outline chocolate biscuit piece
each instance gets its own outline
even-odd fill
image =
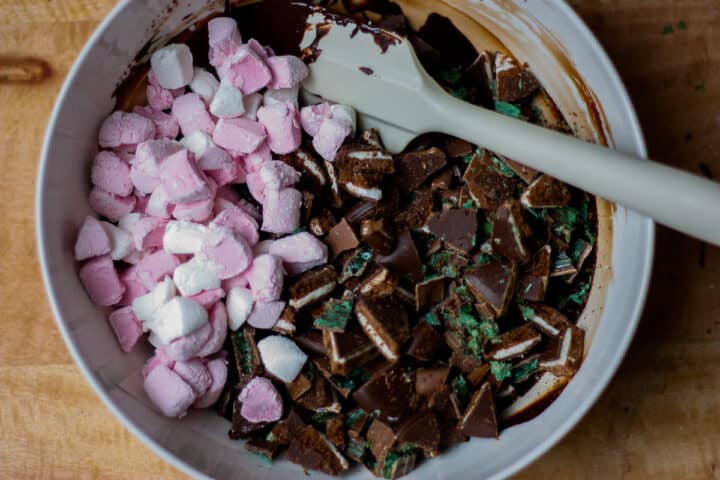
[[[325,170],[327,175],[329,186],[329,194],[331,206],[335,208],[340,208],[343,206],[345,198],[340,188],[337,169],[333,162],[324,161]]]
[[[500,414],[499,419],[503,426],[506,427],[529,420],[544,410],[559,394],[564,387],[569,382],[569,377],[558,377],[549,372],[545,372],[525,393],[519,396],[507,407]]]
[[[435,147],[429,149],[415,152],[409,152],[401,154],[398,160],[396,181],[401,192],[408,194],[415,191],[431,176],[446,165],[447,160],[444,152]]]
[[[360,173],[352,173],[340,177],[339,182],[346,193],[353,197],[371,202],[379,202],[383,197],[382,184],[384,180],[383,176],[378,174]]]
[[[494,251],[513,261],[523,264],[529,260],[530,256],[526,246],[526,243],[532,232],[525,222],[522,215],[522,208],[517,200],[511,200],[502,204],[495,213],[491,239],[491,243]]]
[[[427,224],[427,230],[434,235],[442,239],[446,245],[463,253],[467,253],[475,247],[478,227],[477,215],[477,211],[473,209],[450,209],[436,214],[431,217]]]
[[[531,325],[525,325],[509,331],[502,335],[499,342],[491,347],[486,353],[488,358],[497,361],[507,361],[519,357],[528,353],[541,341],[542,337]]]
[[[231,335],[231,342],[235,361],[235,365],[238,376],[238,387],[242,388],[256,376],[261,375],[263,370],[261,361],[255,340],[255,329],[247,325]]]
[[[266,457],[269,461],[274,458],[280,447],[278,443],[262,438],[251,438],[245,442],[245,449],[251,452]]]
[[[464,414],[460,420],[460,428],[464,434],[473,437],[498,438],[498,428],[494,401],[490,384],[486,382],[475,392]]]
[[[378,356],[378,351],[368,339],[356,321],[351,320],[346,328],[345,332],[341,333],[325,330],[323,332],[323,340],[327,353],[327,357],[330,363],[330,369],[333,374],[346,375],[350,373],[354,368],[359,367],[365,364]]]
[[[445,143],[443,148],[448,157],[453,158],[459,158],[464,157],[473,153],[474,149],[472,144],[464,140],[454,137],[450,137]]]
[[[552,250],[550,245],[545,245],[536,252],[533,261],[529,270],[521,274],[518,279],[517,296],[521,299],[537,302],[543,301],[548,287],[551,263],[551,254]]]
[[[310,218],[308,227],[311,232],[318,237],[322,237],[328,234],[333,227],[337,224],[334,217],[330,211],[326,209],[323,209],[311,218]]]
[[[361,247],[345,254],[339,258],[341,264],[339,282],[343,283],[347,282],[350,278],[356,278],[364,275],[373,258],[373,251],[369,248],[365,247]]]
[[[359,144],[345,144],[339,151],[336,160],[336,164],[340,172],[340,182],[344,182],[355,174],[376,174],[381,176],[395,174],[395,168],[394,159],[392,154],[382,149]]]
[[[389,268],[407,280],[413,285],[423,280],[424,276],[418,252],[416,248],[415,243],[409,231],[404,231],[398,235],[395,248],[389,255],[377,257],[377,262]]]
[[[446,278],[442,276],[428,279],[415,285],[416,311],[421,312],[438,304],[444,300],[445,296],[445,282]]]
[[[326,422],[326,435],[331,442],[341,451],[345,449],[346,445],[346,439],[344,429],[344,422],[345,418],[344,415],[334,415]]]
[[[463,178],[470,195],[480,209],[487,210],[494,210],[502,203],[513,198],[520,181],[511,170],[508,175],[501,174],[493,162],[493,158],[488,150],[484,149],[481,154],[475,154],[466,169]]]
[[[440,390],[447,380],[450,369],[446,366],[434,366],[436,367],[419,368],[416,372],[416,381],[415,385],[416,391],[419,396],[428,398]]]
[[[379,219],[366,219],[361,222],[360,229],[360,233],[362,240],[372,247],[374,251],[381,255],[386,255],[393,251],[395,243],[395,233],[391,222],[384,217]]]
[[[295,401],[306,393],[312,388],[315,374],[311,368],[304,368],[292,383],[286,384],[286,388],[292,400]]]
[[[337,332],[344,332],[349,321],[352,317],[353,305],[352,299],[343,299],[341,300],[332,298],[325,302],[314,314],[314,318],[313,327]]]
[[[352,226],[344,217],[340,222],[331,229],[325,241],[329,247],[332,257],[336,257],[341,253],[345,251],[355,249],[360,243],[358,238]]]
[[[419,229],[425,226],[431,216],[434,205],[433,195],[429,189],[424,189],[414,192],[414,197],[410,203],[396,216],[395,221],[399,228],[414,229]]]
[[[540,369],[551,373],[559,377],[572,377],[579,368],[583,358],[584,342],[584,330],[574,326],[569,326],[556,338],[552,339],[541,356],[538,365]]]
[[[359,141],[364,144],[372,147],[380,149],[384,149],[380,136],[377,130],[372,128],[363,132],[359,138]]]
[[[413,329],[412,336],[406,351],[409,356],[421,361],[431,361],[437,358],[444,349],[445,345],[444,338],[435,328],[423,321],[419,321]]]
[[[518,176],[526,183],[530,184],[532,182],[540,175],[540,172],[530,167],[526,166],[511,159],[507,157],[500,155],[496,156],[501,160]]]
[[[301,147],[293,153],[286,155],[282,155],[278,158],[301,173],[301,177],[300,186],[306,186],[315,191],[322,189],[327,183],[327,175],[321,163],[307,150]]]
[[[503,260],[495,260],[479,266],[465,273],[465,282],[472,294],[476,297],[478,301],[487,303],[495,314],[495,318],[502,316],[506,313],[513,294],[517,276],[517,267],[515,263]]]
[[[391,299],[385,298],[374,299],[363,297],[357,302],[355,311],[359,324],[370,340],[378,349],[382,355],[390,361],[398,360],[402,345],[409,336],[408,320],[406,310]]]
[[[530,322],[540,331],[551,337],[557,337],[571,325],[566,316],[557,310],[549,306],[537,303],[529,303],[524,305],[520,305],[520,309],[523,317],[526,321]]]
[[[331,475],[336,475],[348,469],[350,464],[345,457],[340,453],[333,443],[329,441],[327,437],[311,426],[308,425],[292,438],[287,454],[288,460],[301,466],[305,469],[319,471]]]
[[[317,302],[330,295],[337,285],[337,274],[334,268],[328,264],[324,266],[307,272],[300,276],[290,287],[290,306],[298,310],[304,307]]]
[[[527,208],[551,208],[567,206],[571,199],[571,194],[567,185],[548,175],[543,174],[533,181],[526,189],[520,198],[522,205]]]
[[[398,284],[398,276],[383,266],[376,266],[368,275],[358,287],[358,293],[362,296],[372,298],[378,298],[390,296],[396,291]]]
[[[497,53],[495,57],[495,75],[497,92],[497,96],[500,101],[509,102],[515,102],[527,97],[536,91],[540,86],[538,80],[529,70],[526,65],[521,66],[515,59],[502,53]]]
[[[286,418],[276,423],[271,430],[267,437],[271,441],[283,446],[289,445],[291,438],[298,434],[306,425],[305,421],[300,416],[292,406]]]
[[[272,328],[272,331],[288,336],[293,336],[296,331],[296,327],[297,313],[295,309],[288,305],[287,305],[282,312],[280,316],[275,324]]]
[[[432,178],[431,183],[430,189],[434,192],[447,190],[451,187],[452,181],[455,175],[453,168],[449,167],[444,169],[439,172]]]
[[[378,417],[387,421],[394,422],[402,418],[412,415],[418,405],[418,399],[415,389],[415,369],[403,362],[397,362],[374,373],[367,382],[358,389],[353,395],[353,399],[357,402],[358,406],[367,412],[372,412],[379,410]]]

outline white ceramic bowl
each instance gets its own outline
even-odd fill
[[[103,401],[122,423],[158,454],[184,472],[196,477],[285,479],[303,477],[300,468],[285,461],[277,461],[270,467],[227,437],[228,423],[211,411],[195,411],[182,421],[167,419],[156,413],[143,393],[139,370],[150,352],[141,348],[128,356],[120,350],[105,319],[107,312],[92,305],[78,280],[71,250],[78,225],[90,211],[86,199],[89,188],[89,165],[96,148],[97,131],[101,121],[113,108],[112,92],[134,58],[149,41],[151,51],[194,21],[221,10],[225,1],[189,0],[121,1],[100,26],[77,59],[60,94],[47,133],[40,167],[37,194],[37,239],[45,284],[60,330],[77,364]],[[600,202],[601,223],[597,272],[586,311],[579,323],[587,330],[590,347],[582,367],[558,399],[538,418],[504,431],[499,440],[473,439],[418,467],[413,478],[504,478],[526,466],[558,442],[591,407],[613,376],[631,341],[641,313],[650,275],[655,231],[651,221],[635,213]],[[449,0],[445,2],[402,1],[411,17],[433,10],[449,15],[478,44],[496,41],[480,32],[476,22],[483,24],[520,59],[527,60],[581,136],[598,139],[603,130],[614,147],[644,158],[646,151],[638,121],[622,83],[604,51],[575,13],[562,0],[483,0]],[[368,478],[364,469],[353,469],[350,478]]]

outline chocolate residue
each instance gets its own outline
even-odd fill
[[[0,57],[0,83],[37,83],[49,77],[52,71],[48,63],[42,59],[27,57]]]
[[[254,38],[264,45],[272,45],[276,55],[291,55],[300,56],[299,46],[306,32],[308,15],[312,12],[312,7],[302,3],[290,2],[286,0],[266,0],[259,2],[230,9],[229,15],[236,19],[244,39]]]
[[[360,69],[359,70],[365,74],[370,76],[374,74],[374,70],[371,68],[362,66],[358,68]]]
[[[320,40],[330,32],[331,28],[331,24],[326,22],[315,25],[316,36],[310,46],[305,48],[302,53],[302,59],[307,63],[314,63],[322,52],[322,49],[318,48]]]

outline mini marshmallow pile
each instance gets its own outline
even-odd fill
[[[281,297],[286,271],[296,275],[328,262],[327,246],[310,233],[295,233],[300,227],[302,195],[294,186],[300,179],[300,173],[272,156],[293,153],[301,144],[301,126],[313,139],[314,148],[327,162],[333,162],[338,149],[355,128],[355,111],[350,107],[325,103],[298,109],[299,84],[309,75],[306,65],[296,56],[278,56],[252,39],[243,44],[235,19],[220,17],[209,22],[209,60],[219,76],[193,65],[192,53],[186,45],[172,44],[152,54],[147,90],[148,105],[135,108],[132,113],[116,111],[105,120],[99,132],[100,153],[93,160],[89,204],[107,222],[88,216],[81,225],[75,247],[75,258],[83,263],[78,274],[94,304],[115,307],[108,319],[124,352],[130,352],[146,332],[156,352],[143,369],[145,392],[164,415],[181,418],[190,407],[205,408],[215,403],[223,389],[228,373],[223,346],[229,329],[235,331],[247,322],[257,329],[273,329],[287,303]],[[293,382],[308,358],[289,338],[272,334],[257,344],[265,370],[278,381]],[[240,392],[243,416],[250,422],[275,421],[282,416],[282,399],[270,380],[257,377]],[[245,184],[258,206],[236,193],[234,184]],[[262,231],[274,239],[260,241]]]

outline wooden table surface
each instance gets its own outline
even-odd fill
[[[36,57],[47,62],[46,78],[37,83],[0,83],[0,304],[3,324],[0,340],[0,479],[185,478],[139,442],[105,409],[74,365],[56,329],[45,295],[36,258],[33,226],[35,176],[45,126],[58,90],[76,55],[115,0],[0,0],[0,78],[16,57]],[[720,478],[720,301],[718,276],[720,250],[661,228],[658,237],[654,279],[644,318],[631,350],[608,390],[579,426],[548,454],[520,474],[517,478],[666,479]],[[720,174],[720,0],[574,0],[570,1],[595,32],[617,66],[637,107],[653,158],[697,173]]]

